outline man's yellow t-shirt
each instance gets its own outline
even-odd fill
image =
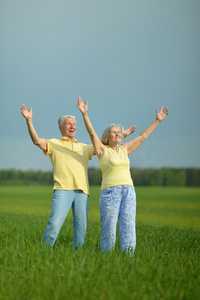
[[[102,173],[102,179],[101,190],[110,187],[122,185],[129,185],[133,186],[133,183],[130,172],[130,162],[127,153],[126,149],[122,146],[119,146],[119,151],[118,153],[114,150],[108,146],[106,146],[106,149],[104,154],[102,158],[99,159],[99,163]]]
[[[64,190],[80,190],[89,195],[88,170],[88,160],[92,159],[93,151],[93,146],[80,143],[75,139],[73,143],[68,137],[61,137],[61,139],[53,139],[47,140],[48,149],[47,151],[43,151],[45,155],[49,155],[52,163],[53,169],[54,186],[53,189]]]

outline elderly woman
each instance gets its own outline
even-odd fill
[[[88,108],[86,99],[85,105],[79,96],[77,105],[83,116],[86,128],[88,132],[97,155],[102,173],[102,180],[100,197],[99,202],[102,223],[100,241],[100,248],[102,252],[106,252],[114,248],[116,239],[116,229],[118,218],[119,216],[120,248],[124,251],[130,252],[133,255],[136,244],[135,220],[136,210],[136,196],[130,172],[130,164],[128,156],[130,154],[134,151],[148,138],[160,123],[168,114],[168,109],[162,107],[160,111],[156,110],[156,118],[151,125],[144,130],[140,135],[132,140],[121,145],[119,144],[122,140],[123,136],[120,127],[114,124],[113,124],[106,128],[100,141],[91,123],[87,113]]]

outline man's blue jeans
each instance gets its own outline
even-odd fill
[[[73,240],[72,247],[75,248],[84,244],[86,236],[87,225],[88,215],[89,206],[88,195],[80,191],[76,190],[55,190],[52,201],[51,210],[51,214],[46,228],[43,235],[43,242],[47,245],[53,246],[56,240],[62,226],[71,207],[72,207],[73,217],[74,235]]]
[[[116,229],[118,220],[118,216],[119,218],[120,248],[121,246],[122,251],[126,251],[133,254],[136,246],[136,232],[135,227],[136,205],[136,197],[135,190],[133,186],[115,186],[113,187],[107,188],[101,191],[99,202],[100,209],[101,215],[101,221],[102,223],[100,241],[100,248],[102,252],[106,252],[114,248],[116,240]]]

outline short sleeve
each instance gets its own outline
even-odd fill
[[[86,151],[88,159],[91,160],[93,156],[94,149],[93,145],[86,145],[85,143],[84,147]]]
[[[94,149],[93,145],[88,146],[90,147],[89,160],[91,160],[93,156],[94,150]]]
[[[51,146],[50,140],[47,140],[47,150],[43,150],[43,154],[46,155],[51,155],[53,151],[53,148]]]

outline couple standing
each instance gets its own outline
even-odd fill
[[[51,214],[46,228],[43,235],[43,242],[47,245],[53,246],[68,213],[72,206],[74,233],[72,247],[76,249],[84,244],[86,233],[89,207],[88,160],[92,158],[93,154],[97,155],[102,173],[102,182],[99,203],[102,223],[101,227],[100,248],[103,253],[113,249],[116,241],[116,228],[119,217],[120,246],[122,250],[133,253],[136,245],[135,218],[136,212],[136,197],[134,188],[130,173],[130,163],[128,157],[129,154],[136,150],[155,129],[158,125],[168,114],[168,109],[162,107],[160,111],[156,110],[156,118],[151,125],[146,128],[138,137],[126,143],[120,145],[123,138],[135,131],[136,127],[133,126],[126,130],[117,125],[113,124],[106,128],[100,141],[91,123],[87,113],[88,108],[87,101],[83,102],[79,96],[77,105],[83,116],[84,122],[91,139],[92,145],[87,145],[83,143],[79,143],[75,138],[76,130],[76,121],[74,116],[66,115],[60,117],[58,121],[59,128],[62,135],[61,139],[52,139],[48,140],[38,137],[32,122],[32,108],[28,111],[23,104],[21,108],[21,113],[25,117],[27,124],[29,133],[33,143],[43,150],[44,154],[49,156],[53,165],[54,190],[51,208]]]

